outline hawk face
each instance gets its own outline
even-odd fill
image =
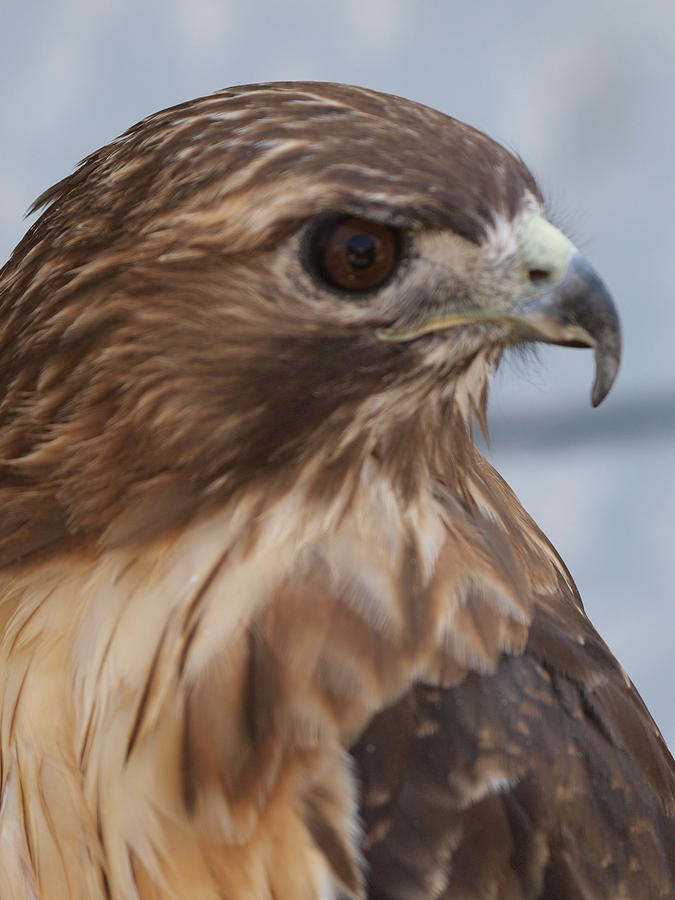
[[[18,522],[26,521],[27,485],[48,526],[19,539],[38,548],[55,536],[78,535],[112,543],[181,522],[195,510],[256,487],[268,501],[301,480],[309,494],[347,497],[364,459],[376,459],[401,495],[413,494],[440,457],[460,455],[471,413],[484,414],[487,380],[504,347],[533,339],[595,347],[599,367],[593,401],[600,402],[614,379],[619,358],[619,323],[607,292],[566,239],[542,217],[542,198],[525,164],[473,128],[415,103],[365,90],[332,84],[280,84],[235,88],[151,116],[99,152],[37,202],[50,205],[2,273],[5,308],[10,310],[4,345],[15,349],[3,370],[6,415],[1,451],[13,460],[5,557],[12,558]]]

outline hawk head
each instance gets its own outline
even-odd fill
[[[153,115],[83,162],[77,171],[44,194],[35,206],[48,205],[0,274],[2,306],[0,453],[8,471],[0,489],[5,514],[0,541],[0,560],[8,561],[67,537],[114,543],[173,524],[244,489],[256,491],[261,505],[301,481],[309,495],[347,498],[365,458],[376,460],[402,495],[412,494],[440,458],[460,459],[471,445],[466,423],[484,411],[487,382],[505,347],[535,341],[593,347],[597,358],[592,403],[601,403],[616,375],[620,352],[619,322],[606,288],[568,240],[544,218],[541,194],[524,163],[480,132],[441,113],[397,97],[339,84],[281,83],[233,88]]]

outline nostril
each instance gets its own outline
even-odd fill
[[[533,268],[528,270],[528,276],[530,281],[534,284],[539,284],[551,280],[552,273],[548,270],[540,268]]]

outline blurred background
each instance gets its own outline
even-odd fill
[[[592,353],[548,348],[534,366],[517,362],[503,366],[491,398],[491,458],[566,560],[579,586],[588,613],[639,688],[670,745],[675,750],[675,546],[675,3],[671,0],[566,0],[565,5],[523,0],[444,0],[342,0],[338,3],[315,0],[188,0],[0,0],[0,263],[5,260],[29,223],[21,219],[33,199],[86,155],[153,111],[228,85],[262,80],[315,79],[357,83],[412,98],[468,121],[523,155],[550,200],[551,214],[593,262],[615,296],[624,324],[625,356],[618,382],[604,406],[591,411]]]

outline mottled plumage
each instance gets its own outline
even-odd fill
[[[488,381],[505,347],[536,339],[596,348],[595,404],[609,391],[619,360],[619,324],[605,288],[562,235],[544,221],[541,194],[524,164],[478,131],[428,108],[394,97],[340,85],[290,83],[233,88],[153,115],[98,152],[36,202],[47,207],[0,273],[0,900],[291,898],[666,898],[675,896],[675,763],[632,684],[590,624],[569,573],[552,547],[473,444],[472,421],[484,427]],[[395,261],[374,289],[352,290],[382,237]],[[331,222],[347,229],[344,254]],[[374,223],[375,244],[358,223]]]

